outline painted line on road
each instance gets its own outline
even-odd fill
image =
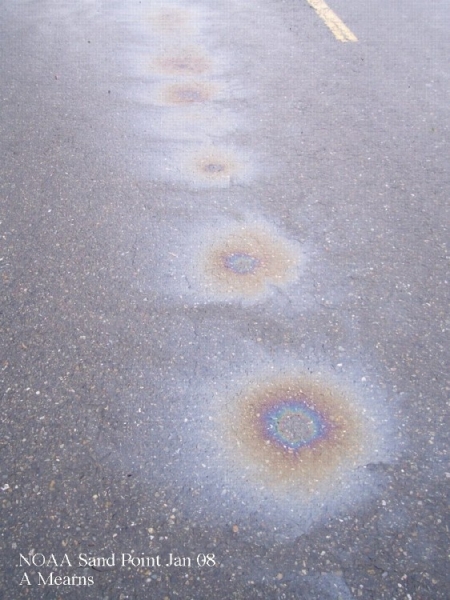
[[[334,12],[329,7],[324,0],[306,0],[328,27],[339,41],[346,42],[358,42],[357,37],[352,32]]]

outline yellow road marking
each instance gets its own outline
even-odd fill
[[[307,0],[307,1],[329,28],[338,40],[344,42],[350,41],[353,42],[358,42],[357,38],[347,26],[342,21],[329,7],[324,0]]]

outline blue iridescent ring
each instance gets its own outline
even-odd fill
[[[249,254],[242,252],[237,252],[228,255],[224,257],[224,266],[232,271],[236,274],[241,275],[246,275],[254,273],[261,263],[259,259]]]
[[[263,415],[264,427],[269,437],[272,441],[286,449],[297,450],[306,446],[310,446],[316,441],[320,440],[326,433],[326,423],[321,415],[302,402],[294,400],[286,400],[278,403]]]

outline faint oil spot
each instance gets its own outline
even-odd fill
[[[188,9],[178,6],[151,9],[147,8],[143,14],[144,23],[148,24],[153,31],[162,36],[178,36],[181,34],[192,34],[198,31],[200,23],[200,12],[193,9]]]
[[[155,95],[155,103],[171,109],[162,111],[160,115],[152,124],[152,128],[167,140],[173,140],[194,142],[198,145],[204,143],[204,139],[219,139],[223,136],[230,135],[240,129],[240,123],[233,113],[224,110],[213,102],[206,101],[200,102],[180,102],[172,103],[173,97],[167,102],[168,98],[164,98],[166,89],[162,86]],[[199,151],[186,150],[180,145],[177,150],[172,152],[172,177],[190,185],[198,187],[227,187],[230,180],[220,181],[220,177],[215,183],[209,177],[204,180],[193,174],[193,160],[199,155]],[[248,175],[249,169],[248,163],[244,158],[233,153],[235,157],[242,166],[242,170],[237,169],[235,176],[238,181]],[[148,102],[148,95],[143,101]]]
[[[211,84],[195,82],[189,82],[185,83],[177,83],[165,85],[161,90],[160,95],[162,104],[173,105],[184,105],[201,104],[209,101],[216,95],[216,87]]]

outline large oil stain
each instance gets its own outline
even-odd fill
[[[304,376],[269,380],[244,390],[235,400],[235,411],[228,416],[230,438],[235,440],[234,447],[239,448],[242,454],[241,459],[253,464],[254,477],[271,486],[289,484],[300,485],[304,489],[313,492],[324,482],[332,478],[345,465],[353,465],[367,454],[363,445],[374,438],[369,433],[369,424],[364,420],[363,413],[341,392]]]
[[[389,414],[384,400],[346,380],[341,382],[329,371],[305,370],[270,360],[262,370],[256,368],[252,376],[250,364],[241,367],[248,374],[241,381],[231,369],[222,382],[215,380],[213,385],[196,396],[195,412],[188,421],[199,460],[205,466],[190,477],[200,488],[204,488],[204,502],[212,502],[218,493],[222,513],[247,518],[251,515],[260,515],[261,521],[289,536],[300,534],[325,517],[342,515],[359,507],[379,490],[381,474],[365,467],[370,464],[392,461],[395,453],[393,417]],[[228,497],[220,496],[224,486]],[[204,397],[204,406],[199,403],[198,397]]]

